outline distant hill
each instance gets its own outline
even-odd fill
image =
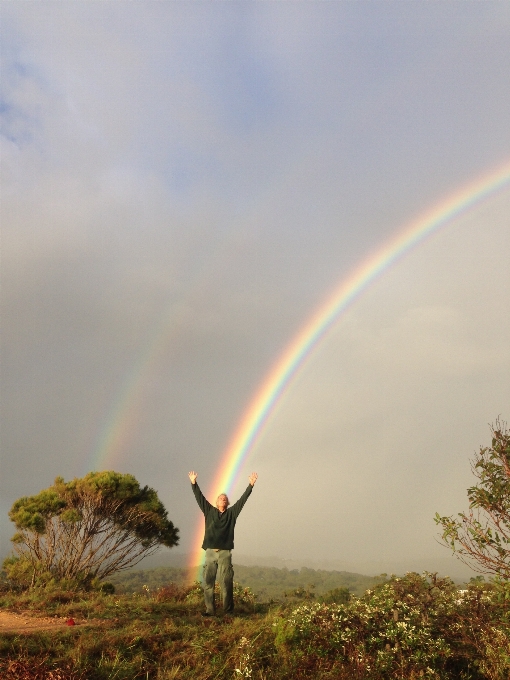
[[[235,565],[235,579],[243,585],[248,586],[256,593],[261,600],[276,599],[281,599],[285,592],[290,593],[298,589],[310,590],[316,595],[320,595],[337,588],[347,588],[352,594],[359,595],[363,594],[367,589],[372,588],[384,578],[378,577],[373,577],[345,571],[331,571],[301,567],[301,569],[294,569]]]
[[[304,567],[297,569],[236,565],[234,569],[235,573],[234,579],[245,587],[249,587],[258,597],[259,601],[278,600],[284,599],[286,593],[291,596],[297,590],[306,591],[318,596],[337,588],[346,588],[355,595],[360,595],[381,581],[381,577],[372,577],[344,571],[335,571],[317,570]],[[160,567],[152,569],[135,569],[115,575],[111,580],[120,592],[143,592],[143,586],[147,586],[151,591],[173,582],[182,585],[195,581],[198,570],[182,567]]]
[[[304,567],[318,571],[322,570],[330,572],[344,572],[374,576],[384,573],[402,575],[408,572],[422,573],[423,571],[436,572],[443,576],[449,575],[455,582],[462,583],[466,582],[472,577],[478,574],[447,553],[442,557],[433,556],[429,557],[402,559],[377,559],[361,561],[346,560],[320,560],[285,558],[274,556],[256,556],[233,552],[234,570],[239,565],[255,567],[273,567],[278,569],[299,570]],[[146,570],[162,567],[188,567],[190,563],[190,555],[174,550],[165,549],[139,563],[139,568]]]

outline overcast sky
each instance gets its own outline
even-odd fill
[[[124,413],[117,451],[104,463],[157,489],[182,537],[177,552],[188,553],[199,517],[186,474],[194,468],[206,492],[234,429],[265,373],[317,307],[352,270],[422,212],[510,160],[510,4],[502,2],[25,2],[2,2],[2,262],[1,549],[5,555],[13,529],[6,516],[14,499],[47,488],[58,474],[70,479],[93,469],[109,426]],[[349,310],[304,368],[250,456],[232,496],[240,495],[253,468],[260,479],[237,524],[236,553],[256,557],[275,556],[309,563],[328,560],[359,571],[424,567],[456,570],[456,564],[436,542],[435,511],[449,515],[467,508],[465,489],[473,483],[468,459],[491,438],[488,424],[499,415],[510,420],[510,192],[508,188],[445,227],[384,274]]]

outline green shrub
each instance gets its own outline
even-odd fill
[[[351,595],[348,588],[338,587],[340,588],[335,588],[327,592],[319,598],[319,602],[327,604],[346,604],[350,599]]]
[[[509,608],[510,596],[508,583],[490,584],[474,584],[460,593],[451,579],[441,579],[434,575],[407,574],[403,579],[396,577],[346,604],[306,603],[275,621],[275,644],[296,676],[315,668],[334,670],[351,678],[389,679],[421,677],[442,679],[467,677],[506,680],[510,673],[510,635]]]
[[[105,594],[114,594],[115,592],[115,587],[113,583],[109,582],[101,582],[99,585],[99,591]]]
[[[34,570],[33,563],[27,559],[14,556],[10,556],[5,559],[2,566],[7,579],[17,584],[22,587],[29,587],[34,580],[35,573]]]
[[[240,584],[234,581],[233,592],[235,609],[252,611],[255,605],[256,595],[252,592],[250,588],[244,587]],[[203,588],[200,582],[195,583],[182,589],[185,597],[181,598],[189,604],[202,604],[204,599],[203,592]],[[219,584],[215,583],[215,598],[218,603],[221,595]]]

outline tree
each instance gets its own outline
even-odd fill
[[[443,528],[442,540],[462,561],[470,566],[475,565],[476,570],[510,580],[510,432],[505,423],[499,420],[491,428],[492,438],[491,447],[481,447],[472,463],[472,471],[480,482],[467,490],[470,505],[468,513],[459,513],[459,519],[452,517],[442,517],[436,513],[435,522]]]
[[[58,476],[53,485],[34,496],[20,498],[13,505],[8,515],[19,531],[11,538],[22,569],[18,563],[18,573],[30,571],[33,582],[37,576],[45,574],[60,579],[101,579],[137,563],[146,556],[152,554],[162,545],[170,547],[178,544],[178,530],[167,517],[167,513],[155,490],[146,486],[142,488],[132,475],[108,471],[89,473],[83,478],[66,482]],[[3,566],[15,573],[15,561],[10,558]]]

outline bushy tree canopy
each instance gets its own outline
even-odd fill
[[[472,464],[472,471],[480,482],[467,490],[470,505],[468,513],[459,513],[458,518],[436,516],[436,521],[443,529],[442,540],[462,561],[480,571],[510,580],[510,432],[504,422],[497,420],[492,429],[492,441],[490,447],[481,447]]]
[[[142,558],[156,551],[161,545],[172,547],[178,544],[178,530],[167,517],[167,513],[155,490],[146,486],[142,488],[132,475],[107,471],[89,473],[85,477],[66,482],[58,476],[53,485],[34,496],[20,498],[12,506],[9,516],[19,530],[12,538],[15,552],[25,565],[30,565],[32,574],[47,573],[59,578],[102,578],[138,563]]]

